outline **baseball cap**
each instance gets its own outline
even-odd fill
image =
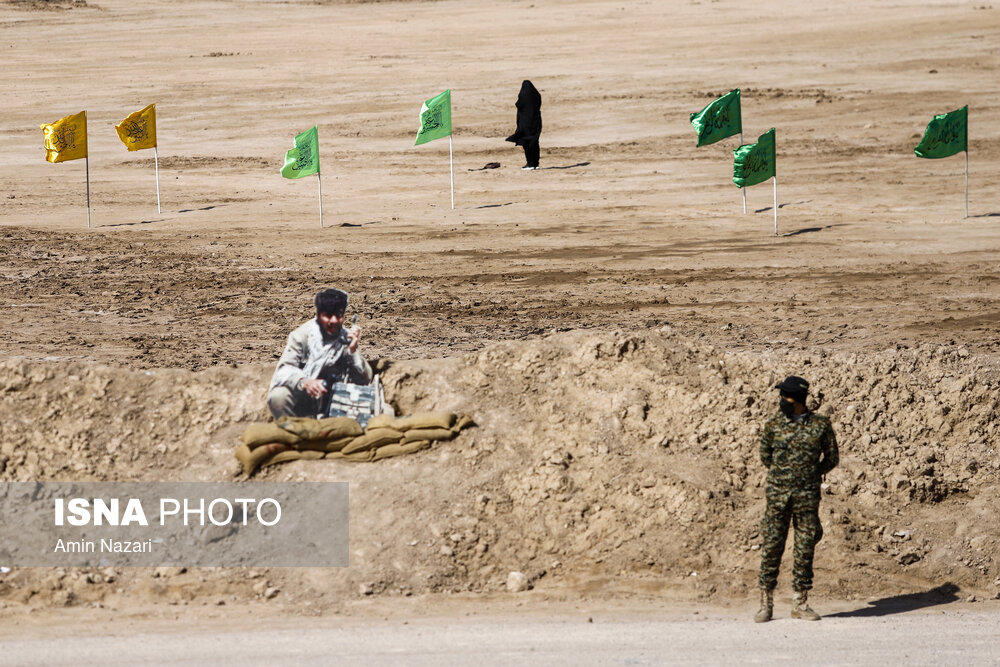
[[[785,380],[775,386],[776,389],[791,394],[803,394],[808,392],[809,382],[802,378],[797,376],[787,376]]]

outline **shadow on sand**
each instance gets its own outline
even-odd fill
[[[868,606],[855,610],[826,615],[825,618],[869,617],[883,616],[902,613],[939,605],[948,604],[957,601],[960,588],[955,584],[949,582],[924,592],[907,594],[867,602]]]
[[[813,200],[801,200],[803,201],[781,203],[777,205],[779,210],[787,206],[792,205],[799,205],[811,202]],[[761,213],[771,211],[773,210],[773,206],[768,206],[760,209],[755,209],[754,213]]]
[[[821,231],[825,229],[828,229],[832,226],[826,226],[822,227],[812,227],[804,228],[782,234],[782,236],[793,236],[808,233],[817,232]]]
[[[542,170],[561,169],[559,170],[569,169],[587,166],[591,163],[589,162],[582,162],[574,164],[562,166],[558,166],[540,167],[536,170]]]
[[[381,221],[375,220],[373,221],[369,221],[361,223],[356,223],[346,222],[340,223],[339,227],[343,227],[352,228],[365,226],[368,225],[377,224]]]
[[[116,223],[112,224],[100,225],[102,227],[112,227],[131,226],[151,224],[157,222],[162,222],[166,219],[158,219],[156,220],[145,220],[133,222],[123,223]]]

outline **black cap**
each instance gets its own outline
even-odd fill
[[[795,395],[798,394],[805,394],[808,392],[809,382],[802,378],[797,376],[788,376],[784,381],[774,386],[782,392]]]

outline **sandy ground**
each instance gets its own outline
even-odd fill
[[[173,622],[119,619],[112,626],[100,613],[90,617],[86,634],[64,636],[55,644],[36,628],[21,628],[21,637],[0,640],[6,664],[31,665],[205,664],[234,665],[310,664],[425,665],[458,662],[465,664],[626,665],[810,664],[817,665],[883,664],[888,665],[994,665],[1000,656],[995,640],[997,604],[917,609],[890,609],[846,603],[826,604],[835,609],[820,624],[789,619],[781,608],[779,618],[764,626],[747,622],[750,609],[676,604],[666,610],[650,603],[553,605],[535,602],[512,605],[467,605],[446,602],[438,608],[421,604],[366,610],[365,617],[328,618],[294,622],[271,620],[250,631],[254,616],[234,610],[227,619],[202,619],[196,624],[178,618]]]
[[[4,65],[0,73],[0,301],[6,314],[0,356],[33,364],[97,363],[125,371],[263,368],[277,358],[288,330],[310,316],[311,294],[332,283],[351,291],[370,356],[414,360],[479,351],[498,340],[535,341],[556,330],[643,331],[670,325],[683,338],[753,355],[787,351],[879,354],[928,344],[970,351],[984,368],[996,368],[1000,345],[999,195],[1000,107],[993,90],[1000,54],[1000,7],[954,2],[855,3],[825,7],[769,0],[748,6],[735,2],[385,2],[36,2],[0,3]],[[774,235],[771,185],[749,189],[747,215],[730,177],[734,138],[697,150],[687,116],[735,86],[742,88],[745,140],[777,127],[779,233]],[[970,218],[964,219],[964,157],[922,161],[911,153],[931,115],[970,105]],[[84,163],[46,164],[38,125],[84,109],[89,113],[92,228],[87,230]],[[515,123],[513,103],[522,78],[531,78],[543,95],[542,170],[523,173],[521,150],[503,142]],[[421,102],[447,87],[454,92],[455,210],[449,204],[448,150],[444,141],[412,147]],[[286,181],[276,175],[293,134],[318,124],[324,173],[324,229],[319,226],[315,180]],[[156,214],[152,154],[125,152],[112,125],[150,102],[157,103],[162,214]],[[899,577],[901,594],[938,584]],[[921,508],[945,524],[955,505]],[[925,627],[900,623],[904,636],[925,638]],[[1000,574],[983,563],[985,581]],[[19,478],[12,463],[3,479]]]
[[[336,283],[351,290],[375,352],[399,358],[444,355],[498,338],[529,336],[555,328],[671,324],[729,346],[883,347],[920,341],[956,341],[996,352],[1000,314],[996,258],[1000,117],[991,87],[1000,12],[961,4],[852,4],[851,12],[776,2],[756,4],[752,15],[738,3],[513,3],[498,11],[491,3],[147,3],[141,8],[112,2],[70,11],[2,10],[7,44],[0,102],[6,110],[0,150],[6,308],[10,308],[7,354],[83,358],[120,363],[191,368],[273,359],[289,327],[307,317],[316,286]],[[697,150],[687,117],[719,93],[741,86],[746,139],[777,127],[781,238],[772,236],[772,190],[766,183],[749,190],[747,216],[730,180],[732,139]],[[970,104],[970,219],[963,220],[963,159],[919,160],[911,152],[931,115]],[[87,233],[83,162],[45,164],[38,126],[85,107],[89,115],[94,230]],[[513,99],[525,76],[537,82],[544,99],[543,165],[539,172],[521,172],[521,150],[501,141],[513,128]],[[447,148],[444,141],[412,147],[420,102],[446,87],[454,89],[456,209],[449,209]],[[287,181],[275,176],[294,133],[314,124],[321,129],[326,229],[319,229],[315,180]],[[151,152],[126,153],[112,124],[151,100],[157,104],[163,214],[156,216]],[[497,159],[501,169],[470,172]]]

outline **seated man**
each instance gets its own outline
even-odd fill
[[[317,317],[301,325],[290,334],[271,381],[267,398],[268,407],[275,418],[290,416],[297,417],[316,417],[322,410],[324,397],[334,382],[347,382],[366,385],[372,381],[373,372],[369,364],[357,351],[361,330],[355,323],[349,330],[343,327],[348,300],[348,293],[335,289],[326,289],[315,296]]]

